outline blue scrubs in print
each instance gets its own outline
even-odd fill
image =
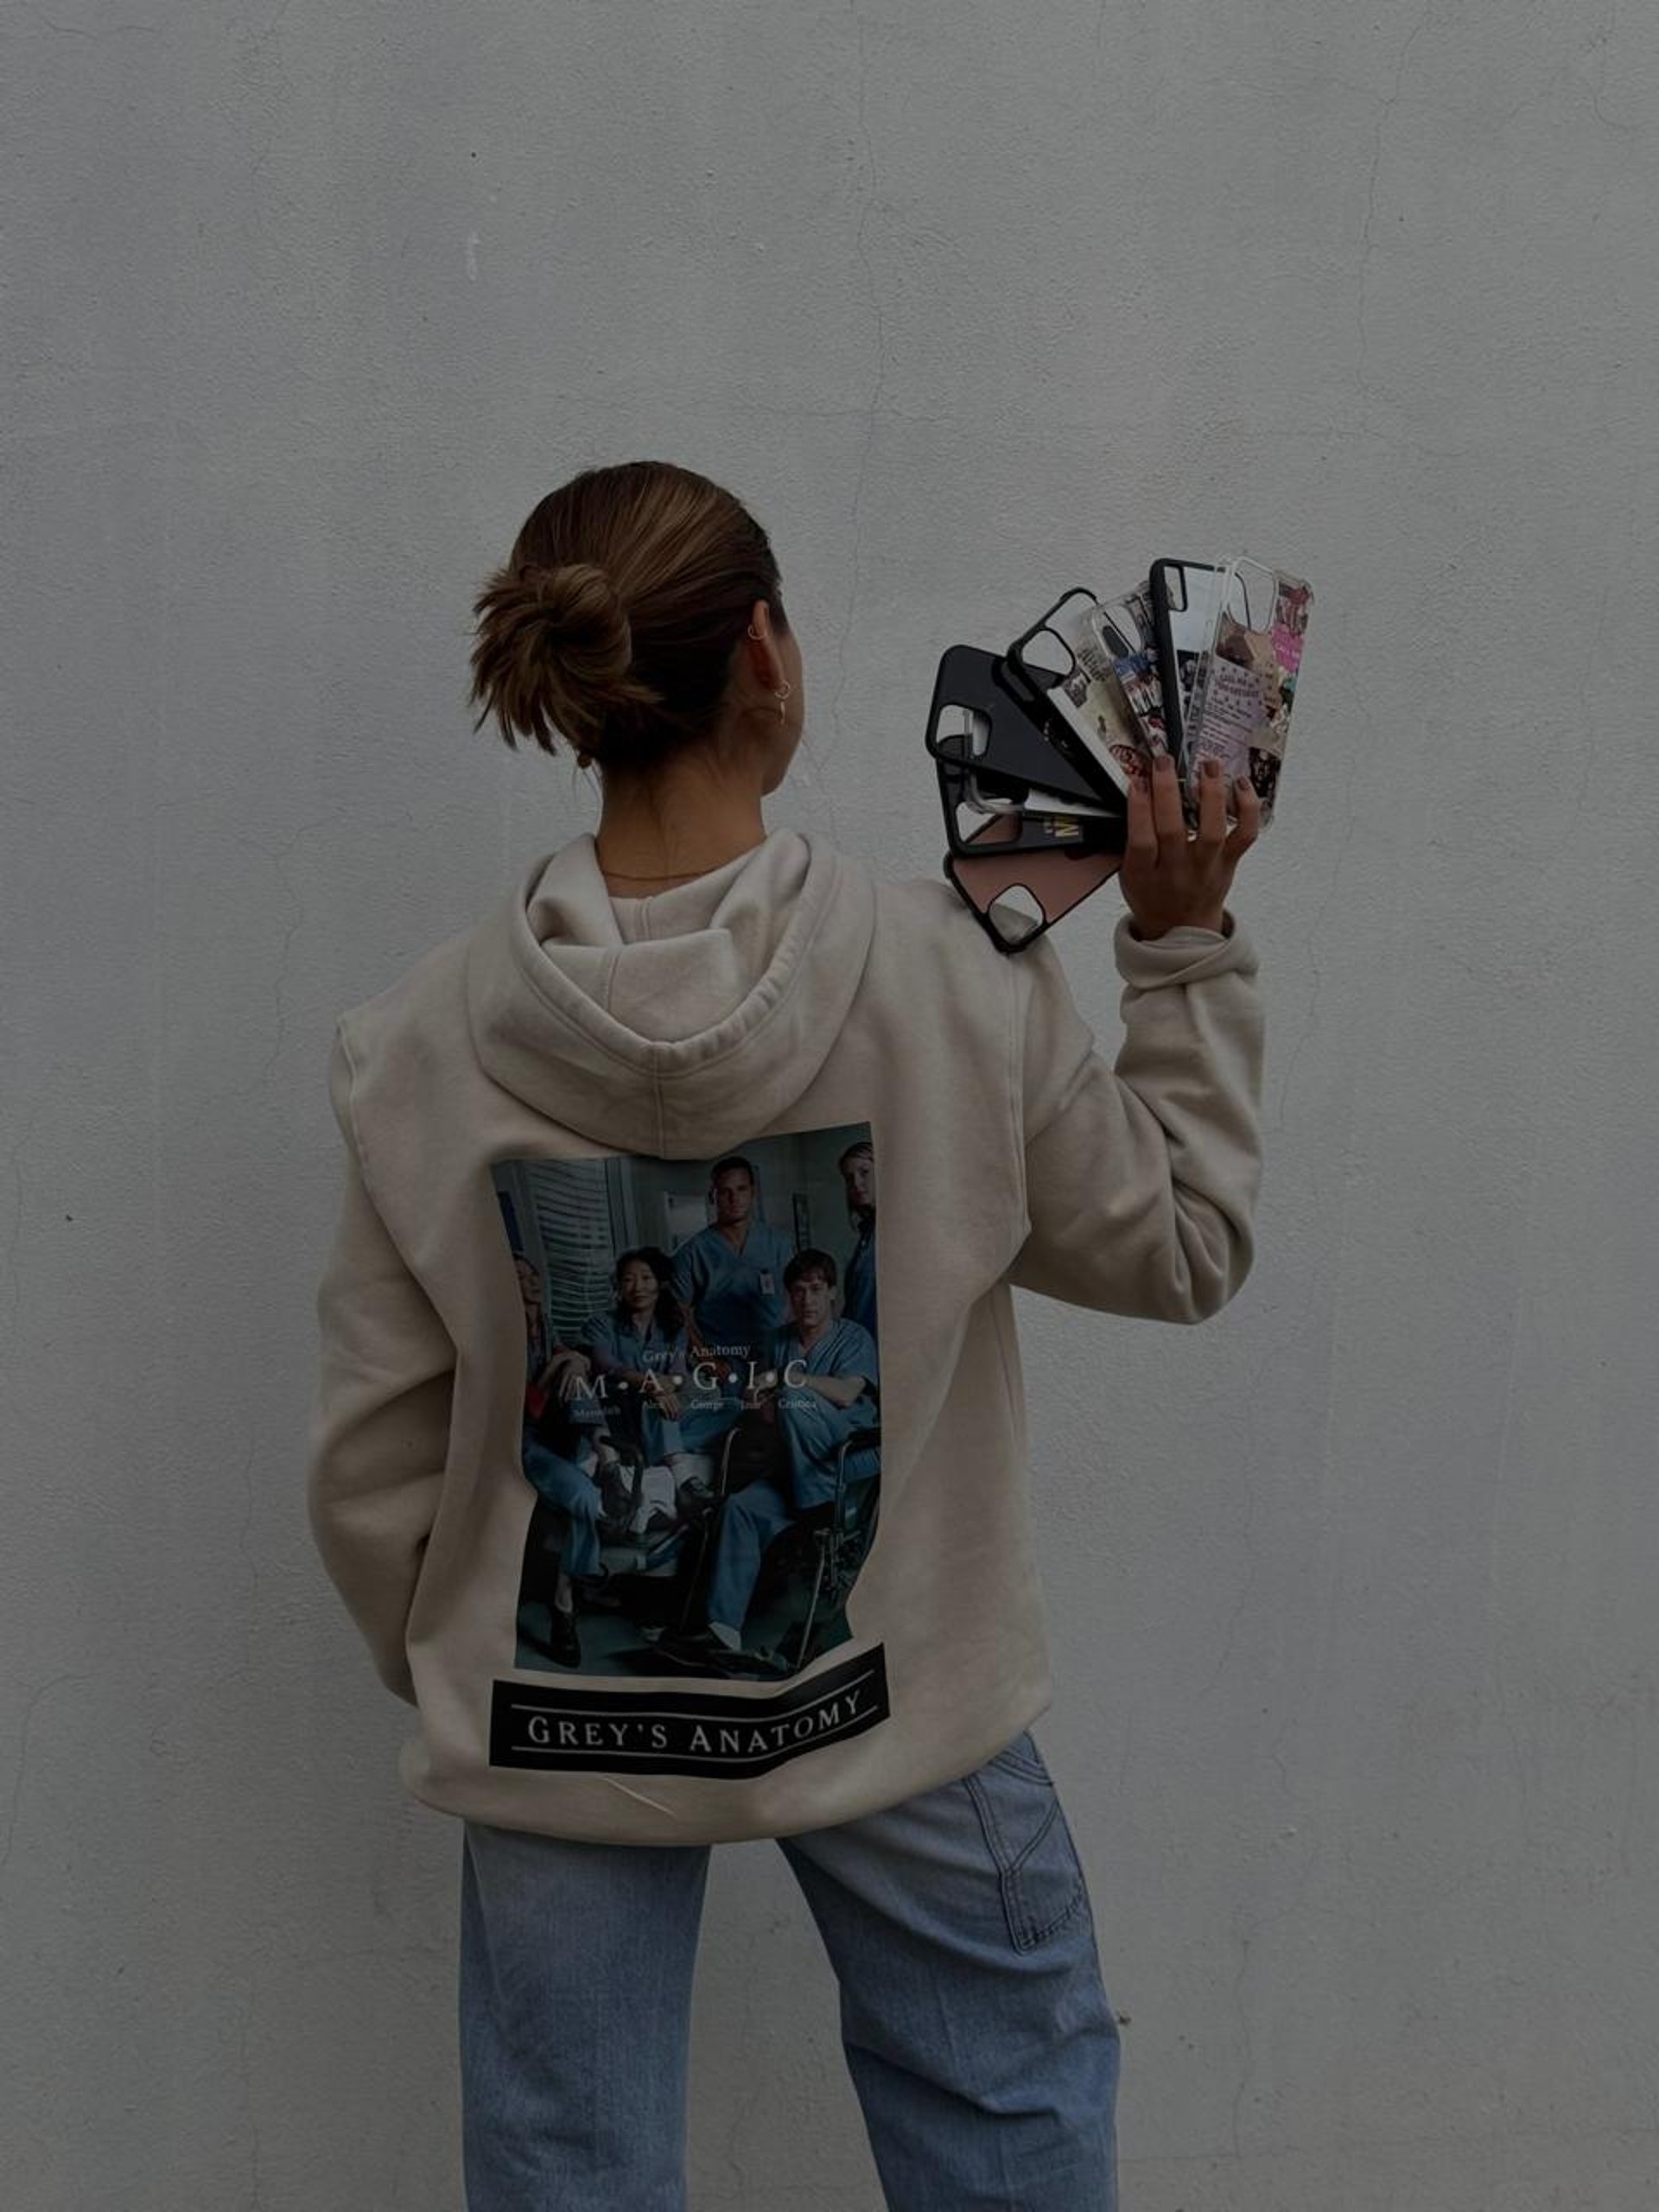
[[[787,1445],[794,1509],[800,1511],[833,1497],[839,1446],[852,1433],[874,1423],[877,1416],[874,1386],[879,1382],[877,1345],[868,1329],[845,1317],[835,1322],[807,1349],[793,1325],[773,1333],[767,1359],[782,1377],[776,1402],[778,1427]],[[857,1374],[870,1385],[849,1407],[839,1407],[801,1381],[791,1382],[790,1374],[834,1376]],[[868,1446],[848,1453],[844,1478],[849,1484],[880,1468],[880,1448]]]
[[[597,1575],[601,1564],[598,1529],[601,1498],[597,1485],[568,1454],[575,1448],[578,1433],[569,1406],[557,1399],[556,1384],[550,1384],[547,1404],[539,1418],[524,1408],[521,1434],[521,1455],[524,1474],[545,1504],[566,1516],[569,1529],[560,1553],[559,1565],[572,1578]],[[526,1337],[526,1381],[532,1382],[557,1344]]]
[[[842,1317],[856,1322],[874,1338],[877,1332],[876,1309],[876,1284],[875,1219],[873,1214],[864,1220],[855,1247],[845,1265],[842,1274]]]
[[[740,1371],[734,1383],[747,1382],[747,1363],[773,1330],[788,1321],[791,1309],[784,1287],[784,1269],[793,1255],[792,1242],[771,1224],[751,1218],[741,1252],[735,1249],[717,1225],[712,1223],[685,1241],[674,1257],[673,1289],[684,1305],[694,1309],[704,1341],[721,1355],[738,1360]]]
[[[613,1307],[592,1317],[581,1332],[594,1361],[594,1379],[625,1369],[684,1377],[677,1388],[682,1410],[679,1419],[671,1419],[648,1402],[640,1402],[638,1415],[647,1464],[661,1464],[670,1452],[699,1448],[696,1440],[707,1426],[707,1414],[721,1410],[724,1402],[717,1387],[699,1392],[693,1381],[694,1362],[684,1327],[666,1333],[653,1318],[646,1325],[645,1337],[626,1313]],[[600,1394],[591,1402],[596,1408],[617,1411],[617,1401]],[[632,1409],[622,1419],[630,1423],[634,1417]]]
[[[707,1607],[708,1618],[741,1634],[766,1548],[799,1512],[833,1498],[839,1448],[849,1435],[878,1419],[874,1388],[879,1381],[875,1340],[861,1325],[843,1319],[835,1322],[810,1349],[804,1346],[794,1325],[775,1332],[769,1341],[769,1358],[782,1377],[776,1400],[778,1431],[787,1455],[790,1497],[772,1480],[753,1481],[728,1497],[721,1508]],[[837,1407],[804,1382],[788,1381],[790,1362],[799,1362],[794,1374],[861,1375],[870,1385],[847,1408]],[[877,1476],[880,1458],[879,1445],[868,1445],[847,1452],[843,1479],[849,1485]]]

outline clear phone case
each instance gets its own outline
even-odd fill
[[[1168,748],[1184,780],[1188,760],[1185,740],[1187,711],[1199,661],[1213,634],[1224,561],[1200,561],[1164,557],[1152,562],[1149,575]]]

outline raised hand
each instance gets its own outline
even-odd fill
[[[1247,779],[1230,792],[1214,762],[1206,760],[1198,777],[1199,828],[1189,836],[1173,762],[1167,755],[1158,755],[1149,784],[1144,770],[1130,771],[1128,838],[1116,878],[1141,938],[1149,941],[1183,924],[1222,931],[1225,906],[1238,860],[1256,841],[1260,821],[1260,798]],[[1229,798],[1237,815],[1232,828],[1226,829]]]

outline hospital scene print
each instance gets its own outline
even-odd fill
[[[500,1160],[490,1168],[522,1306],[524,1376],[520,1449],[526,1528],[515,1619],[516,1667],[562,1673],[785,1679],[850,1637],[844,1609],[876,1529],[880,1459],[874,1153],[868,1122],[765,1138],[704,1162],[623,1154],[585,1160]]]

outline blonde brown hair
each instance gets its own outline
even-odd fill
[[[483,701],[474,731],[493,713],[510,748],[522,734],[550,753],[553,733],[610,771],[647,771],[666,753],[714,735],[737,645],[759,598],[766,601],[776,628],[788,633],[777,567],[766,534],[734,495],[701,474],[664,461],[641,461],[585,470],[542,499],[522,526],[507,562],[491,575],[472,607],[477,626],[469,701]]]

